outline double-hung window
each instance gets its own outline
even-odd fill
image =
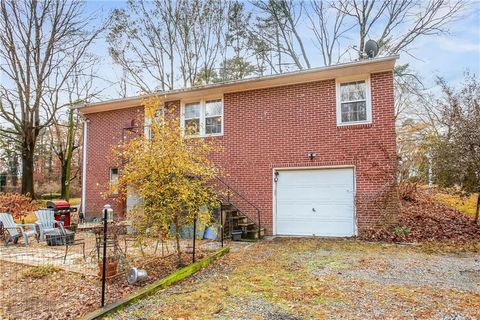
[[[358,124],[371,123],[372,116],[370,92],[370,82],[368,78],[364,78],[351,81],[345,81],[341,82],[337,81],[337,85],[336,89],[337,93],[337,124],[339,125]]]
[[[223,135],[223,103],[222,99],[203,99],[198,101],[183,104],[182,123],[183,128],[186,134],[190,136],[202,136]]]
[[[222,134],[222,124],[223,104],[222,100],[211,100],[205,102],[205,134],[209,135]]]
[[[187,135],[197,135],[201,132],[200,128],[201,122],[201,102],[195,102],[193,103],[189,103],[185,104],[184,109],[184,128]]]
[[[165,107],[163,106],[158,108],[154,111],[154,112],[151,118],[150,118],[146,116],[145,119],[145,123],[144,134],[150,139],[152,138],[152,134],[151,129],[152,124],[160,124],[162,123],[165,116]]]

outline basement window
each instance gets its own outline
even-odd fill
[[[118,168],[110,168],[110,187],[113,195],[117,195],[118,193],[119,172]]]
[[[337,81],[336,89],[337,103],[337,125],[366,124],[371,123],[372,115],[371,105],[370,82],[369,77],[347,81]]]
[[[203,99],[198,101],[186,103],[182,103],[182,116],[181,125],[186,135],[191,136],[198,136],[202,137],[209,136],[217,136],[223,134],[223,103],[222,99]]]

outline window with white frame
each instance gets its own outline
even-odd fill
[[[165,115],[165,107],[163,106],[161,107],[160,107],[155,110],[152,118],[145,117],[145,127],[144,134],[150,139],[152,138],[151,127],[153,123],[160,124],[162,123]]]
[[[368,78],[365,78],[352,81],[337,82],[337,124],[348,124],[371,123],[371,112],[370,89],[370,83]]]
[[[221,99],[217,99],[219,100],[214,100],[206,101],[205,106],[205,135],[222,134],[222,122],[223,104]]]
[[[196,102],[185,103],[183,106],[182,119],[182,125],[187,135],[196,136],[204,136],[219,135],[223,134],[223,103],[222,99],[203,99]]]

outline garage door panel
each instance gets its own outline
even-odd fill
[[[340,200],[335,200],[325,199],[325,201],[321,201],[315,202],[304,200],[306,201],[287,201],[277,202],[278,204],[279,210],[285,210],[288,212],[292,210],[296,212],[310,211],[319,213],[324,212],[328,214],[334,210],[341,211],[342,208],[345,208],[350,211],[350,217],[353,206],[350,199]]]
[[[277,221],[281,221],[283,219],[293,217],[298,217],[307,216],[311,218],[313,222],[317,219],[327,218],[334,219],[340,217],[346,217],[351,221],[352,217],[352,213],[353,207],[350,203],[346,203],[314,204],[298,204],[278,205],[277,216],[278,216]],[[335,212],[335,216],[332,216],[331,212]],[[315,211],[312,210],[313,207]]]
[[[303,170],[280,171],[279,177],[276,187],[276,218],[277,234],[288,235],[349,236],[354,235],[355,230],[354,223],[354,207],[353,203],[354,195],[353,168],[343,168],[341,169],[325,169]]]
[[[354,191],[346,188],[329,188],[321,189],[313,187],[304,187],[300,188],[292,186],[290,189],[286,188],[277,190],[277,195],[282,201],[310,199],[321,199],[322,201],[325,199],[351,199],[353,192]],[[292,190],[293,187],[296,188]]]
[[[332,221],[334,220],[323,221],[322,226],[314,225],[309,221],[304,221],[293,220],[289,221],[284,221],[290,225],[288,228],[279,228],[278,234],[283,235],[311,236],[313,235],[318,236],[334,236],[341,237],[345,236],[345,230],[351,229],[351,221],[347,220],[343,221],[339,220]]]

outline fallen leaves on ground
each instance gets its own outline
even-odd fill
[[[414,246],[404,246],[348,240],[302,239],[276,239],[234,250],[219,261],[180,283],[157,293],[153,296],[143,300],[110,317],[115,320],[126,319],[284,319],[313,319],[336,318],[349,319],[372,318],[476,318],[480,317],[480,295],[474,260],[479,258],[478,254],[470,253],[463,255],[428,254]],[[471,274],[461,273],[471,269]]]
[[[84,275],[74,272],[67,272],[57,267],[45,266],[32,267],[23,264],[0,261],[0,319],[27,319],[31,320],[40,319],[75,319],[84,314],[92,311],[100,307],[101,297],[101,280],[97,277]],[[165,258],[153,257],[148,261],[138,261],[138,266],[147,270],[150,279],[144,285],[166,276],[177,269],[177,262],[176,255],[171,255]],[[106,303],[112,303],[142,287],[129,285],[126,280],[126,275],[121,275],[114,280],[108,282],[106,288]],[[191,254],[184,254],[183,259],[185,264],[191,263]]]
[[[410,200],[401,200],[401,209],[394,226],[386,226],[369,229],[362,233],[361,238],[365,240],[396,242],[438,242],[460,246],[468,250],[476,251],[480,251],[480,224],[476,224],[471,217],[464,213],[439,202],[426,190],[418,190],[416,196]]]

